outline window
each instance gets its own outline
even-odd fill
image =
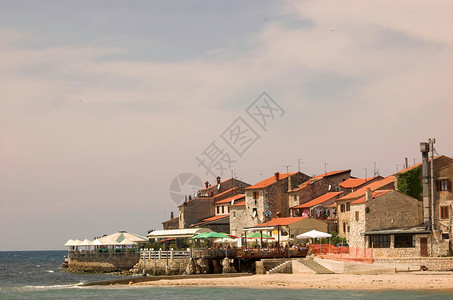
[[[450,239],[450,235],[447,233],[442,233],[442,239]]]
[[[347,231],[349,234],[350,230],[350,226],[347,226]]]
[[[449,219],[449,207],[447,206],[440,206],[440,218],[443,219]]]
[[[341,212],[345,212],[345,204],[341,204],[340,209]]]
[[[220,207],[218,205],[216,209],[217,209],[217,214],[221,213],[220,212]]]
[[[253,199],[258,199],[258,192],[253,192]]]
[[[230,209],[231,208],[227,207],[227,213],[230,213]]]
[[[371,247],[374,248],[390,248],[390,235],[371,235],[370,238]]]
[[[253,208],[252,217],[256,217],[257,215],[257,209],[255,208]]]
[[[236,211],[233,211],[233,218],[236,218]]]
[[[355,211],[355,220],[358,221],[359,219],[359,211]]]
[[[257,203],[257,199],[254,200],[254,204],[256,207]]]
[[[346,203],[346,211],[350,211],[350,203],[348,203],[350,202]]]
[[[221,208],[222,211],[222,215],[224,212],[224,206],[222,206],[222,210]]]
[[[399,235],[395,235],[395,239],[394,241],[395,243],[394,247],[397,248],[414,248],[415,246],[414,236],[411,234],[401,234]]]
[[[450,179],[439,179],[437,182],[437,191],[447,191],[451,192],[452,190],[451,183]]]
[[[343,226],[342,230],[343,228],[343,233],[346,233],[346,222],[343,222],[342,226],[343,224],[342,228]]]

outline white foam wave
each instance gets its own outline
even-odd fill
[[[69,284],[65,285],[60,285],[42,286],[30,286],[32,285],[22,287],[22,289],[29,290],[37,290],[54,289],[58,289],[73,288],[77,286],[77,284]]]
[[[46,272],[53,273],[54,273],[54,270],[49,270]]]

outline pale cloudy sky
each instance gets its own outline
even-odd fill
[[[214,181],[196,161],[214,140],[235,161],[222,177],[230,177],[232,169],[237,177],[252,184],[279,171],[297,171],[299,159],[303,159],[302,171],[310,175],[324,173],[324,161],[328,170],[351,169],[355,177],[372,176],[375,161],[381,175],[389,175],[401,168],[405,157],[420,162],[419,142],[435,136],[438,154],[453,156],[452,121],[453,103],[452,72],[453,68],[452,1],[149,1],[44,1],[0,0],[0,246],[0,250],[41,249],[61,249],[68,238],[86,238],[122,230],[143,234],[149,229],[160,229],[162,221],[178,210],[169,195],[170,182],[180,173],[192,172],[204,180]],[[261,137],[239,157],[219,137],[237,117],[242,117]],[[276,116],[265,132],[244,111],[264,90],[285,110],[283,116]]]

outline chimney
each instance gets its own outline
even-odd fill
[[[279,212],[276,213],[276,218],[280,218],[281,217],[281,213]]]
[[[429,226],[430,218],[430,205],[429,207],[430,202],[429,179],[429,166],[428,162],[429,148],[429,144],[425,142],[421,142],[420,145],[420,150],[422,153],[422,171],[423,193],[423,218],[424,224],[425,226]]]
[[[291,180],[291,176],[289,174],[288,177],[288,190],[289,192],[292,188]]]
[[[219,176],[215,179],[217,179],[217,184],[220,184],[221,180],[221,177]]]
[[[175,213],[171,212],[170,217],[170,219],[173,219],[174,218],[174,214]]]
[[[370,188],[367,188],[366,193],[366,201],[368,201],[372,199],[372,192]]]
[[[279,178],[280,173],[279,172],[275,172],[275,181],[279,181],[280,177]]]
[[[209,187],[209,183],[207,180],[205,183],[205,188],[208,188]]]

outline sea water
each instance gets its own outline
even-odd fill
[[[226,298],[231,299],[299,299],[308,297],[319,299],[416,299],[453,299],[453,295],[447,292],[427,291],[366,291],[344,290],[298,289],[265,289],[243,288],[195,287],[131,287],[127,286],[87,287],[80,286],[80,283],[107,280],[124,279],[130,277],[110,274],[68,273],[61,266],[67,251],[14,251],[12,252],[0,252],[0,299],[90,299],[94,298],[103,299],[218,299]]]

